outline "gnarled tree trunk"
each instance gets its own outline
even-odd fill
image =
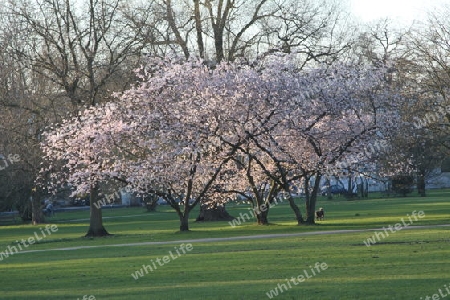
[[[294,212],[296,219],[298,225],[300,225],[304,223],[303,217],[299,208],[295,203],[294,199],[293,198],[289,192],[288,197],[289,204],[291,208]]]
[[[185,209],[184,213],[179,213],[180,223],[180,231],[183,232],[189,231],[189,211],[186,211]]]
[[[212,208],[207,205],[201,205],[199,215],[196,220],[197,221],[230,221],[234,219],[226,210],[225,205],[221,205],[215,204]]]
[[[84,237],[101,237],[110,235],[106,230],[103,225],[102,218],[102,213],[101,206],[94,205],[98,200],[99,189],[98,184],[91,185],[90,194],[90,225],[88,231]]]
[[[305,179],[306,204],[306,221],[303,223],[310,225],[315,224],[315,212],[317,199],[317,195],[319,191],[320,182],[321,178],[321,175],[316,175],[314,182],[313,190],[309,193],[309,184],[308,179]]]
[[[258,225],[267,225],[269,224],[268,217],[268,209],[264,211],[255,212]]]

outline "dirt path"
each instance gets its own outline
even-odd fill
[[[376,228],[372,229],[339,230],[317,231],[296,233],[282,234],[265,234],[261,235],[239,236],[235,237],[213,238],[191,239],[156,242],[145,242],[122,244],[101,245],[93,246],[81,246],[49,249],[37,250],[31,250],[21,251],[15,254],[24,253],[44,252],[59,251],[68,251],[94,248],[117,247],[143,246],[148,245],[163,245],[170,244],[193,243],[204,243],[228,241],[249,240],[264,239],[283,238],[303,236],[314,235],[322,235],[341,234],[365,232],[378,231],[383,231],[383,228]],[[445,227],[450,227],[449,223],[444,225],[410,226],[402,229],[406,230],[423,229]]]

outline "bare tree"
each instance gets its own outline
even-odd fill
[[[82,105],[94,105],[100,101],[100,97],[104,96],[102,89],[115,74],[121,71],[124,62],[139,56],[143,47],[142,40],[137,38],[141,33],[131,29],[131,25],[127,21],[121,11],[122,0],[100,1],[88,0],[84,3],[58,0],[49,0],[35,1],[23,0],[18,4],[11,7],[11,13],[23,23],[24,37],[29,42],[21,49],[17,49],[17,54],[22,60],[26,60],[33,71],[41,74],[52,80],[70,100],[75,109]],[[75,3],[81,7],[75,7]]]
[[[391,133],[391,145],[380,166],[386,174],[415,175],[419,194],[425,196],[426,178],[430,176],[446,155],[445,146],[449,144],[449,115],[446,108],[449,107],[448,97],[449,69],[448,59],[450,35],[448,33],[449,24],[446,20],[445,14],[432,13],[426,23],[417,23],[410,28],[403,29],[395,28],[389,20],[382,20],[368,28],[360,35],[353,52],[354,58],[361,64],[371,64],[377,66],[383,66],[388,69],[385,80],[391,85],[400,89],[402,94],[408,101],[403,102],[400,112],[405,123],[395,131]]]
[[[450,22],[447,17],[450,12],[450,5],[442,5],[441,9],[429,13],[429,17],[426,23],[417,25],[411,33],[409,41],[410,55],[414,58],[417,69],[420,73],[419,80],[422,92],[426,92],[434,95],[430,101],[423,106],[423,113],[422,122],[425,118],[427,127],[436,135],[436,139],[445,149],[450,150],[450,88]],[[429,117],[435,118],[437,122],[428,122]]]
[[[195,0],[191,3],[185,2],[174,2],[170,0],[154,1],[154,11],[158,11],[159,20],[156,24],[153,31],[160,31],[164,28],[168,28],[171,32],[164,38],[161,34],[159,43],[172,46],[177,45],[178,51],[186,57],[196,56],[208,61],[219,62],[223,60],[232,61],[239,57],[246,59],[253,59],[268,52],[279,51],[296,51],[301,55],[305,64],[311,61],[334,61],[349,45],[347,37],[343,32],[345,18],[342,8],[331,1],[324,0],[319,3],[309,0],[296,1],[290,0],[277,1],[259,0],[260,1],[226,0],[213,1],[209,0]]]
[[[277,4],[276,14],[271,18],[264,21],[263,31],[266,34],[263,41],[267,44],[266,48],[269,50],[274,48],[278,48],[285,53],[296,53],[300,54],[300,62],[304,65],[310,62],[330,63],[336,60],[345,52],[350,49],[351,39],[347,33],[348,29],[347,18],[344,9],[336,2],[324,0],[318,1],[302,0],[304,1],[284,1]]]
[[[352,52],[353,57],[352,59],[361,64],[368,64],[376,66],[386,66],[401,61],[406,55],[406,37],[409,31],[409,29],[396,28],[389,19],[382,19],[375,23],[363,26],[362,32],[357,36]]]
[[[4,11],[1,11],[0,36],[0,63],[2,67],[0,71],[0,117],[2,121],[0,125],[0,153],[3,157],[3,162],[1,170],[1,191],[0,204],[5,209],[18,209],[22,216],[26,220],[31,217],[33,224],[41,223],[44,219],[40,204],[40,193],[32,193],[36,176],[40,166],[41,154],[38,140],[40,135],[40,128],[45,125],[52,108],[40,95],[51,90],[43,79],[38,76],[32,76],[22,63],[14,59],[13,49],[23,46],[24,41],[20,39],[20,24]],[[18,161],[12,163],[9,156],[16,157]]]
[[[145,26],[139,27],[129,19],[132,11],[129,2],[121,0],[81,1],[59,0],[22,0],[10,2],[7,9],[8,16],[18,22],[20,30],[17,35],[24,43],[12,46],[12,53],[16,61],[20,62],[30,76],[37,76],[48,83],[50,88],[43,97],[47,99],[59,99],[51,104],[66,112],[70,111],[75,113],[83,106],[92,106],[110,99],[112,92],[124,90],[133,78],[131,71],[139,60],[148,40],[143,40]],[[91,199],[91,224],[87,236],[100,236],[107,233],[102,224],[101,210],[92,205],[96,199]],[[98,183],[93,181],[90,196],[95,198],[98,194]],[[138,21],[147,22],[144,17]],[[51,121],[58,121],[59,115]],[[39,134],[35,141],[39,144]]]

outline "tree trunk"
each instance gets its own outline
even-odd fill
[[[97,207],[97,206],[93,204],[98,202],[99,187],[96,183],[95,185],[91,186],[90,193],[90,226],[87,233],[84,237],[99,237],[106,236],[110,235],[106,230],[103,225],[102,220],[102,213],[101,206]]]
[[[155,202],[146,202],[145,205],[148,212],[155,212],[156,210],[156,208],[158,204],[155,200]]]
[[[171,0],[167,0],[166,3],[166,20],[167,20],[170,27],[175,36],[176,40],[176,41],[180,47],[181,47],[186,59],[189,58],[190,55],[187,43],[186,42],[183,38],[178,28],[175,20],[176,16],[174,16],[173,11],[172,4]]]
[[[309,225],[311,225],[315,224],[315,210],[316,206],[317,196],[319,189],[321,177],[321,175],[317,175],[314,182],[314,186],[312,192],[307,191],[306,195],[306,219],[305,223]],[[307,182],[304,186],[309,189],[309,185]],[[309,180],[305,179],[305,183],[306,182]]]
[[[309,225],[313,225],[317,224],[315,222],[315,213],[314,209],[311,209],[308,213],[306,221],[303,223]]]
[[[423,173],[421,173],[418,175],[417,182],[417,186],[418,192],[421,197],[426,197],[426,186],[425,177]]]
[[[190,206],[187,199],[189,199],[190,198],[186,198],[184,201],[184,207],[182,210],[179,203],[173,198],[169,195],[165,195],[167,196],[166,200],[176,212],[179,218],[180,222],[180,232],[185,232],[189,231],[189,219],[190,211],[194,208]],[[190,194],[189,191],[188,194]]]
[[[189,211],[184,211],[184,213],[180,213],[179,215],[180,221],[180,231],[183,232],[189,231]]]
[[[32,216],[32,223],[33,225],[37,225],[43,223],[45,220],[42,210],[41,203],[41,198],[39,192],[37,192],[33,190],[31,198]]]
[[[309,225],[311,225],[315,224],[315,219],[316,215],[315,214],[316,208],[317,194],[318,193],[313,191],[310,196],[309,199],[309,201],[306,201],[306,215],[307,215],[305,223]]]
[[[294,199],[293,198],[289,192],[288,200],[291,208],[294,212],[298,225],[304,224],[303,217],[299,208],[295,203]]]
[[[261,210],[255,213],[257,219],[258,225],[267,225],[269,224],[268,217],[268,209],[264,211],[261,211]]]
[[[364,192],[363,193],[365,198],[368,198],[369,188],[369,184],[367,178],[364,178],[363,183],[363,188]]]
[[[330,179],[327,176],[326,187],[327,185],[326,195],[328,200],[332,200],[331,185]]]
[[[194,0],[194,9],[195,25],[197,36],[197,42],[199,53],[200,58],[204,59],[204,44],[202,35],[203,33],[201,16],[200,11],[200,0]]]
[[[349,169],[348,174],[348,183],[347,190],[349,195],[352,195],[353,194],[352,181],[351,171]]]
[[[219,64],[224,58],[223,41],[223,35],[222,37],[223,31],[216,34],[215,35],[215,41],[216,59]]]
[[[143,199],[148,212],[152,212],[156,211],[156,209],[158,205],[158,196],[153,194],[147,196]]]
[[[234,219],[226,210],[225,205],[217,205],[217,204],[213,206],[215,207],[210,207],[206,205],[201,205],[199,216],[197,217],[196,221],[230,221]]]

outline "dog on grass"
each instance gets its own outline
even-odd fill
[[[321,208],[315,212],[316,216],[316,220],[324,220],[324,212],[323,208]]]

